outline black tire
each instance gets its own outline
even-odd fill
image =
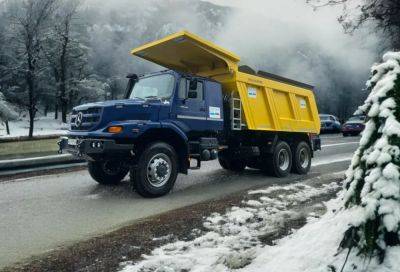
[[[347,133],[343,133],[343,137],[346,137],[350,135]]]
[[[262,168],[262,166],[260,162],[257,158],[252,158],[254,159],[248,159],[246,163],[247,167],[259,170],[263,169]]]
[[[105,185],[115,185],[119,183],[127,174],[129,170],[128,168],[124,167],[120,161],[88,161],[88,169],[89,173],[94,180],[100,184]]]
[[[305,142],[299,142],[295,148],[295,151],[293,155],[292,170],[294,173],[301,174],[303,175],[308,173],[311,167],[311,149],[309,145]]]
[[[273,175],[277,177],[285,177],[289,175],[291,170],[292,164],[292,153],[290,147],[287,143],[283,141],[279,141],[276,145],[274,149],[274,151],[272,155],[266,158],[267,162],[268,163],[264,165],[264,171]],[[284,161],[281,157],[285,157]]]
[[[233,157],[229,152],[228,150],[223,150],[218,153],[218,160],[222,168],[228,170],[236,172],[243,172],[246,166],[246,162],[243,160],[238,159]]]
[[[178,171],[178,160],[177,155],[173,147],[163,142],[155,142],[157,143],[150,144],[143,152],[140,156],[137,166],[131,169],[130,174],[131,181],[137,193],[144,197],[153,198],[162,196],[168,193],[173,187],[177,177]]]

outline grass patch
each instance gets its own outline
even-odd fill
[[[54,138],[52,139],[42,139],[25,141],[7,142],[0,143],[0,160],[32,156],[41,155],[56,154],[58,150],[58,146],[57,144],[58,138]]]

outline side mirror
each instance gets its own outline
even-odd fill
[[[138,75],[133,73],[128,73],[130,74],[127,74],[126,78],[127,78],[134,81],[135,82],[137,82],[139,79]]]
[[[139,77],[135,74],[131,73],[132,74],[129,74],[125,77],[129,79],[125,93],[125,99],[129,99],[133,86],[139,81]]]
[[[191,99],[196,99],[197,97],[197,91],[195,91],[189,90],[188,94],[188,98]]]
[[[197,79],[191,79],[190,81],[189,92],[190,94],[190,90],[197,90],[197,86],[198,82]]]

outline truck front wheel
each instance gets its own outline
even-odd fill
[[[131,181],[138,194],[144,197],[158,197],[167,194],[173,187],[177,177],[178,171],[178,160],[177,155],[173,147],[163,142],[158,142],[150,145],[143,151],[136,167],[132,168],[130,173]]]
[[[305,142],[300,142],[296,147],[293,159],[293,172],[297,173],[298,174],[307,174],[309,171],[311,167],[311,150],[309,145]]]
[[[128,173],[129,169],[123,166],[122,162],[118,161],[88,161],[88,171],[92,178],[100,184],[105,185],[114,185],[119,183]]]

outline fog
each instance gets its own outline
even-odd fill
[[[316,87],[320,108],[333,112],[343,117],[349,115],[361,101],[366,94],[362,89],[369,75],[369,67],[376,61],[379,43],[379,37],[373,35],[369,29],[362,29],[352,35],[345,34],[337,19],[342,10],[342,6],[321,8],[316,11],[302,0],[283,0],[279,1],[267,0],[240,1],[236,0],[213,0],[215,4],[229,5],[234,7],[232,14],[227,19],[224,30],[216,38],[217,42],[242,56],[242,61],[258,70],[265,70],[312,84]]]
[[[187,0],[118,0],[110,1],[86,0],[85,5],[96,12],[92,19],[94,24],[91,28],[91,41],[94,48],[94,65],[105,68],[104,76],[112,70],[114,74],[122,74],[132,70],[139,73],[156,70],[161,68],[129,55],[129,50],[138,45],[164,36],[180,30],[185,29],[205,37],[232,51],[241,57],[241,63],[246,64],[257,70],[264,70],[314,85],[320,110],[333,113],[343,117],[350,115],[362,101],[366,94],[362,89],[369,75],[369,68],[378,58],[379,38],[366,28],[356,32],[352,35],[345,34],[337,19],[341,11],[341,6],[321,8],[316,11],[302,0],[253,0],[249,1],[235,0],[211,0],[212,5],[205,1]]]

